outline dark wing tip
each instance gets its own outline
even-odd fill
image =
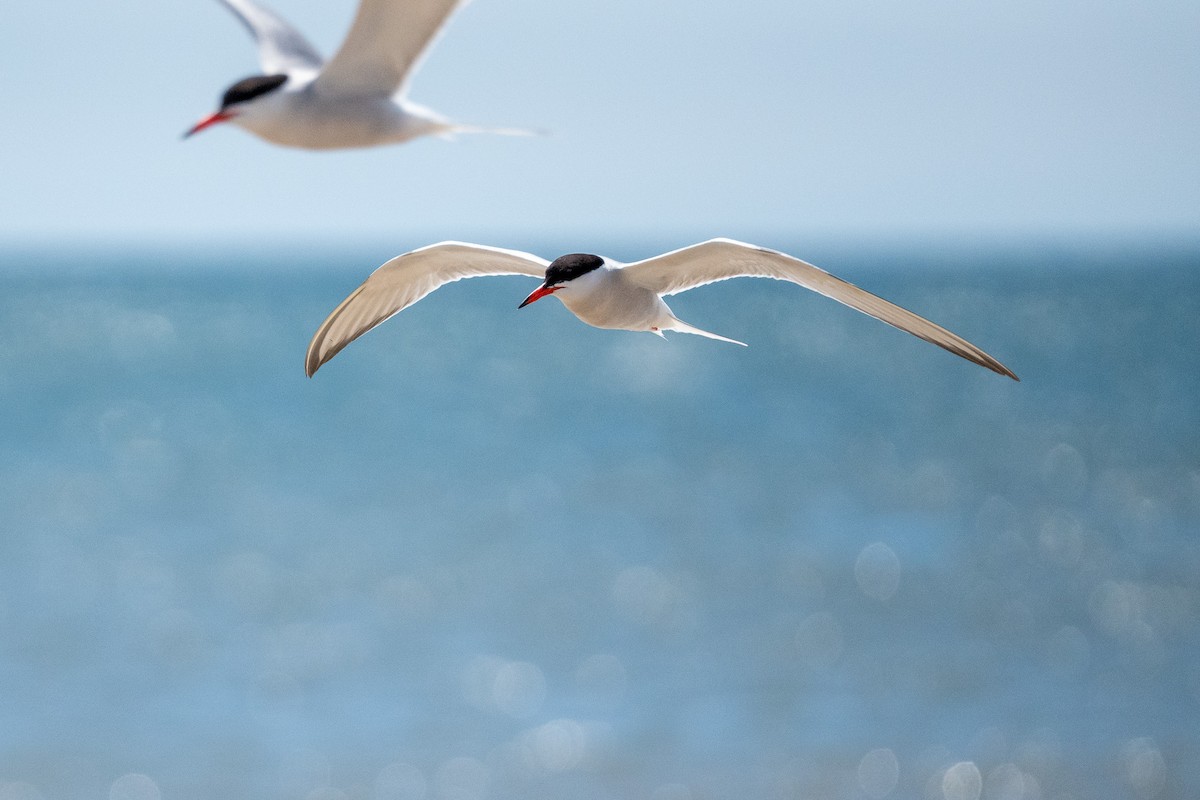
[[[308,378],[312,378],[320,368],[337,354],[341,348],[336,348],[322,354],[322,348],[325,343],[323,328],[314,337],[306,353],[305,364],[305,373]]]
[[[990,356],[983,355],[987,358],[975,358],[967,356],[968,359],[1000,375],[1008,377],[1017,382],[1020,382],[1020,378],[1013,372],[1003,364]]]
[[[982,366],[1000,375],[1008,377],[1015,381],[1020,382],[1020,378],[1001,362],[992,356],[977,348],[974,348],[975,352],[971,353],[961,352],[956,352],[969,360]]]
[[[330,349],[322,355],[320,351],[320,346],[325,343],[323,339],[320,343],[314,343],[306,357],[305,370],[307,377],[312,378],[321,367],[337,355],[350,342],[348,341]]]

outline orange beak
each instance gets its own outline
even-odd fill
[[[530,294],[517,308],[522,308],[544,297],[552,294],[564,287],[560,286],[548,287],[544,286],[540,287]]]
[[[218,111],[204,118],[197,123],[182,136],[185,139],[213,125],[230,120],[234,115],[231,113],[223,111]]]

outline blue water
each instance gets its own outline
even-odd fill
[[[303,351],[318,322],[383,258],[331,248],[282,257],[200,249],[6,249],[0,306],[0,800],[234,798],[325,800],[484,800],[488,798],[930,798],[934,800],[1200,797],[1200,249],[1128,246],[1109,250],[1014,246],[943,251],[935,258],[849,245],[820,263],[967,336],[1016,370],[1023,382],[1009,381],[826,300],[773,282],[726,283],[674,299],[681,318],[752,346],[591,330],[550,301],[516,312],[530,282],[516,277],[456,284],[350,346],[311,381],[303,376]],[[654,250],[631,242],[625,257]]]

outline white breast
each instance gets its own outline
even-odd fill
[[[656,293],[635,285],[623,276],[620,269],[604,266],[572,281],[555,295],[583,322],[598,328],[644,331],[668,327],[674,321],[670,311]]]

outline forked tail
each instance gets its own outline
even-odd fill
[[[745,343],[702,330],[673,317],[675,323],[668,330],[696,335],[716,340],[730,343],[746,347]]]

